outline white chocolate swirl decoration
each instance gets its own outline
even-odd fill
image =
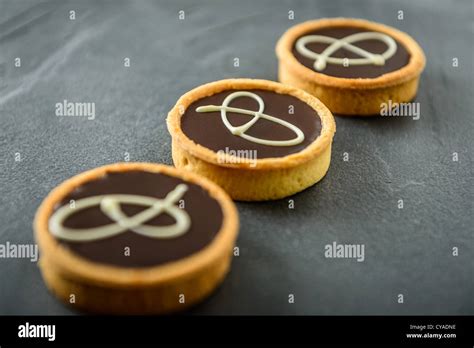
[[[347,36],[343,38],[339,39],[321,35],[309,35],[299,38],[296,43],[296,50],[302,55],[308,58],[315,60],[313,68],[317,71],[323,71],[326,67],[328,63],[331,64],[341,65],[348,64],[349,66],[364,65],[374,65],[383,66],[387,60],[393,56],[397,50],[397,44],[393,38],[385,34],[377,32],[362,32]],[[387,50],[381,54],[374,54],[351,44],[367,40],[378,40],[384,42],[387,46]],[[341,48],[356,54],[364,58],[341,58],[331,57],[332,54]],[[323,43],[330,44],[324,51],[318,54],[310,50],[305,46],[309,43]]]
[[[227,129],[234,135],[241,137],[251,142],[271,146],[291,146],[299,144],[304,141],[304,133],[296,126],[284,120],[263,113],[265,106],[263,99],[257,94],[247,91],[237,91],[228,95],[220,106],[213,105],[201,106],[196,108],[196,112],[205,113],[220,111],[222,120]],[[288,140],[278,140],[262,139],[246,134],[247,130],[255,124],[260,118],[279,124],[291,130],[295,133],[296,137]],[[233,100],[240,97],[249,97],[257,101],[259,106],[258,111],[243,109],[228,106]],[[254,117],[246,123],[237,127],[233,126],[229,121],[227,117],[227,112],[237,113]]]
[[[163,199],[139,195],[119,194],[113,194],[93,196],[80,199],[75,202],[75,209],[67,205],[61,207],[53,213],[49,221],[49,229],[52,234],[59,239],[75,242],[86,242],[108,238],[125,232],[129,230],[141,235],[153,238],[174,238],[183,235],[188,231],[191,223],[188,213],[184,210],[174,205],[184,194],[187,190],[188,186],[184,184],[180,184]],[[114,222],[110,224],[97,227],[82,229],[68,228],[64,226],[64,221],[70,216],[80,211],[98,205],[102,212]],[[145,222],[162,214],[167,213],[175,220],[175,224],[167,226],[156,226],[144,225]],[[128,216],[123,213],[120,206],[122,204],[130,204],[147,207],[149,208],[133,216]]]

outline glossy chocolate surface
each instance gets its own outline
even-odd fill
[[[406,48],[399,42],[395,40],[397,43],[397,50],[391,58],[387,59],[383,66],[372,65],[374,64],[346,66],[328,63],[325,69],[316,72],[335,77],[348,78],[375,78],[387,73],[398,70],[409,63],[410,55]],[[333,28],[326,28],[305,33],[303,36],[312,35],[321,35],[340,39],[356,33],[370,31],[365,29],[345,27],[335,27]],[[384,42],[377,40],[365,40],[352,43],[353,45],[375,54],[381,54],[387,50],[387,46]],[[294,44],[292,53],[300,63],[314,71],[314,59],[309,58],[302,55],[297,51]],[[341,47],[331,55],[331,57],[342,58],[363,58],[356,54]],[[308,43],[305,47],[316,53],[321,53],[330,45],[325,43]]]
[[[181,259],[199,251],[210,244],[222,226],[223,214],[219,203],[214,199],[200,186],[186,182],[178,178],[162,174],[139,171],[130,171],[110,173],[99,179],[88,182],[74,190],[57,205],[55,209],[67,204],[72,200],[77,200],[87,197],[106,194],[129,194],[149,196],[162,199],[180,183],[185,183],[189,188],[183,196],[184,208],[191,220],[191,225],[188,231],[180,237],[166,239],[154,238],[140,235],[132,231],[128,231],[112,237],[99,240],[84,242],[73,242],[57,239],[60,243],[75,253],[85,258],[96,262],[123,267],[143,267],[154,266]],[[76,212],[65,220],[64,225],[69,228],[83,229],[106,225],[114,222],[101,211],[99,205]],[[165,213],[153,218],[144,224],[159,226],[174,224],[174,219]],[[127,216],[132,216],[148,208],[140,206],[124,204],[120,207]],[[128,249],[130,255],[126,256]]]
[[[255,143],[232,134],[223,123],[220,111],[205,113],[196,112],[196,107],[208,105],[222,105],[223,100],[230,94],[237,90],[231,90],[222,92],[197,100],[188,107],[181,119],[181,127],[183,132],[196,143],[215,151],[237,150],[256,151],[249,154],[256,154],[256,158],[268,158],[283,157],[301,151],[313,142],[321,133],[321,120],[316,111],[307,104],[299,99],[290,95],[274,93],[270,90],[245,90],[256,94],[263,99],[265,106],[263,113],[279,118],[294,125],[304,132],[305,138],[302,143],[291,146],[272,146]],[[252,127],[247,130],[246,134],[263,139],[278,140],[287,140],[295,137],[295,132],[279,124],[260,118]],[[257,111],[258,107],[257,101],[249,97],[239,97],[232,101],[228,106]],[[233,126],[239,126],[249,121],[253,116],[239,114],[231,112],[227,112],[228,119]]]

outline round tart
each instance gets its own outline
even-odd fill
[[[233,199],[246,201],[267,200],[282,198],[303,190],[321,180],[326,173],[330,164],[331,146],[335,128],[334,118],[328,108],[316,98],[299,89],[271,81],[248,79],[228,79],[203,85],[183,95],[168,115],[168,129],[172,137],[172,155],[175,166],[189,170],[207,177],[223,187]]]
[[[139,163],[122,163],[100,167],[80,174],[66,181],[53,190],[42,203],[37,212],[34,223],[35,236],[41,252],[40,266],[43,277],[49,289],[65,302],[91,312],[118,314],[160,314],[184,309],[208,296],[224,278],[229,269],[238,229],[238,216],[234,204],[223,190],[213,183],[195,174],[159,164]]]
[[[289,29],[279,40],[276,47],[276,52],[279,62],[279,80],[283,83],[298,87],[319,98],[333,113],[345,115],[380,115],[381,105],[391,100],[392,104],[396,104],[410,101],[416,96],[420,75],[425,65],[425,56],[419,45],[408,35],[396,29],[380,24],[359,19],[335,18],[304,22]]]

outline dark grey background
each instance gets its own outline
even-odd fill
[[[307,19],[339,16],[360,17],[392,25],[412,35],[424,49],[428,60],[417,99],[421,104],[421,118],[417,122],[409,118],[338,118],[331,167],[323,182],[293,197],[296,209],[288,210],[288,200],[238,205],[241,221],[238,256],[226,281],[211,298],[190,313],[203,314],[474,314],[472,137],[473,133],[473,1],[463,1],[262,1],[49,1],[45,2],[2,0],[0,4],[0,243],[33,243],[32,220],[39,203],[51,189],[74,174],[108,163],[123,161],[126,151],[132,160],[171,163],[170,140],[165,124],[166,114],[182,93],[205,82],[232,77],[277,78],[277,62],[274,52],[275,42],[287,28]],[[0,314],[70,314],[77,313],[59,303],[45,288],[36,265],[28,260],[0,259]],[[55,117],[55,104],[65,99],[75,102],[96,102],[96,120]],[[333,242],[365,244],[365,262],[324,258],[324,246]],[[123,58],[131,57],[131,68],[123,67]],[[178,10],[185,10],[186,20],[178,21]],[[14,57],[21,57],[22,67],[14,68]],[[69,10],[76,10],[76,21],[69,21]],[[405,304],[397,304],[397,294],[404,294]],[[452,57],[459,57],[459,68],[452,67]],[[233,57],[240,58],[240,68],[233,67]],[[289,293],[296,295],[294,304],[287,303]],[[295,11],[295,20],[287,20],[289,10]],[[452,247],[459,247],[459,257],[452,256]],[[398,10],[404,11],[404,21],[397,20]],[[404,209],[397,209],[398,199],[404,200]],[[454,152],[459,153],[459,162],[451,160]],[[343,162],[343,152],[349,153],[349,162]],[[15,162],[15,153],[21,153],[21,162]]]

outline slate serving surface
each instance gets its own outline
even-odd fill
[[[465,1],[273,1],[53,1],[46,2],[0,0],[0,243],[33,243],[32,220],[39,203],[52,188],[71,176],[100,165],[125,160],[171,163],[170,142],[164,118],[181,94],[205,82],[232,77],[250,77],[277,80],[277,65],[273,47],[281,34],[292,25],[313,18],[343,16],[364,18],[394,26],[412,35],[424,49],[428,60],[417,98],[422,110],[419,121],[407,117],[366,119],[338,117],[331,167],[323,182],[293,197],[294,209],[288,209],[288,201],[238,204],[242,225],[238,242],[240,256],[234,258],[232,271],[214,296],[188,313],[207,314],[474,314],[472,137],[473,115],[473,2]],[[18,259],[0,259],[0,314],[76,314],[48,293],[35,263]],[[64,100],[96,102],[96,119],[56,117],[55,104]],[[324,246],[333,242],[365,245],[365,261],[324,258]],[[69,20],[69,10],[76,11],[76,20]],[[185,10],[185,20],[178,20],[179,10]],[[288,303],[288,294],[295,294],[295,303]],[[294,11],[295,20],[288,20],[288,11]],[[404,295],[404,304],[397,303],[399,293]],[[16,57],[21,58],[21,67],[14,67]],[[123,67],[128,56],[131,67]],[[236,56],[241,66],[233,67]],[[455,56],[460,66],[452,67]],[[400,198],[405,207],[398,209]],[[403,11],[404,20],[396,18]],[[453,256],[455,246],[460,252]]]

